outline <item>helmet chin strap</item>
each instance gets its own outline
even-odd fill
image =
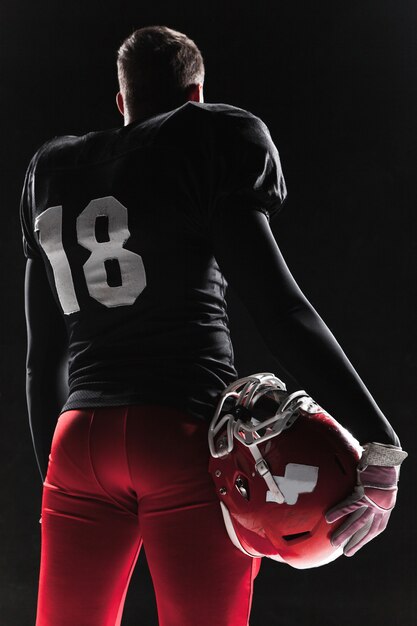
[[[285,502],[285,497],[280,489],[258,447],[259,439],[254,440],[253,431],[256,428],[262,427],[271,421],[270,420],[251,427],[247,424],[243,425],[241,419],[235,424],[234,435],[248,447],[255,461],[255,468],[258,474],[265,480],[272,497],[271,501],[281,504]],[[299,415],[298,409],[302,407],[304,410],[311,411],[316,410],[317,406],[303,389],[289,395],[282,404],[275,418],[279,427],[275,427],[270,435],[261,437],[261,441],[277,436],[284,430],[292,425]],[[245,437],[238,436],[240,427],[245,431]]]
[[[257,446],[256,443],[249,446],[250,451],[255,461],[255,468],[258,473],[265,481],[269,489],[272,493],[274,497],[274,501],[281,504],[285,502],[285,498],[274,479],[268,466]]]

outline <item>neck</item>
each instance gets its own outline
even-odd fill
[[[174,101],[168,103],[146,107],[143,107],[135,111],[130,111],[127,109],[125,109],[124,118],[124,124],[125,126],[131,123],[136,122],[143,121],[147,119],[155,116],[169,111],[179,107],[186,103],[188,101],[186,99],[182,100]]]

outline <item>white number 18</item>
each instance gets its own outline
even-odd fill
[[[146,274],[141,256],[122,247],[130,236],[127,209],[113,195],[92,200],[77,218],[76,229],[78,243],[92,253],[82,267],[90,296],[107,307],[114,307],[132,305],[146,286]],[[75,291],[70,265],[62,243],[62,205],[48,208],[35,219],[35,231],[39,231],[39,242],[51,264],[58,296],[64,313],[68,315],[80,310]],[[121,285],[113,286],[108,285],[105,261],[117,260],[121,277]],[[102,216],[108,217],[108,241],[97,241],[95,234],[96,220]]]

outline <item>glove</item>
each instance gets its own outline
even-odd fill
[[[343,524],[331,535],[331,542],[336,547],[344,544],[343,551],[346,556],[352,556],[362,547],[383,531],[386,527],[392,510],[395,506],[400,465],[408,454],[399,447],[372,442],[364,445],[364,452],[359,462],[357,470],[357,483],[352,494],[344,500],[326,512],[325,518],[328,523],[332,523],[347,515],[347,517]]]

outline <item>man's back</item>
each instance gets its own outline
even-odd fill
[[[44,145],[35,156],[29,169],[22,206],[27,255],[32,257],[43,256],[51,287],[63,311],[69,337],[69,397],[63,409],[133,403],[165,403],[186,409],[193,414],[209,418],[220,391],[236,377],[224,297],[226,282],[213,255],[210,227],[212,213],[241,198],[246,203],[252,194],[261,211],[271,213],[278,209],[286,192],[275,148],[263,123],[248,112],[226,105],[186,103],[178,109],[116,129],[82,136],[57,138]]]

